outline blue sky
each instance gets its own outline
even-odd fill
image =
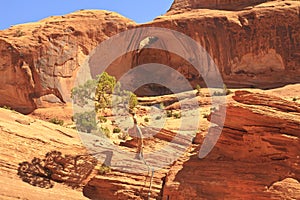
[[[2,0],[0,10],[0,30],[8,28],[12,25],[23,23],[32,22],[37,21],[44,18],[55,15],[62,15],[81,9],[101,9],[113,11],[117,12],[139,23],[150,21],[155,18],[155,17],[165,13],[170,7],[173,1],[174,0]]]

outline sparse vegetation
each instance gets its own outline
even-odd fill
[[[106,72],[103,72],[103,73],[97,76],[97,85],[95,95],[96,104],[96,108],[97,110],[107,108],[111,106],[111,98],[110,94],[112,94],[117,83],[115,77],[111,76]]]
[[[131,92],[129,92],[129,108],[131,109],[135,108],[138,104],[137,96],[133,93]]]
[[[214,112],[218,109],[215,107],[211,107],[210,110],[212,112]]]
[[[111,134],[110,130],[106,127],[101,127],[101,131],[107,138],[111,138]]]
[[[73,117],[77,125],[77,129],[84,132],[91,133],[92,130],[97,130],[96,115],[97,114],[93,111],[87,112],[89,111],[81,113],[76,113]]]
[[[103,116],[99,116],[98,119],[100,123],[106,123],[107,122],[107,118]]]
[[[224,83],[223,85],[223,90],[226,95],[228,95],[232,93],[231,90],[230,91]]]
[[[113,133],[120,133],[121,131],[121,129],[117,127],[116,127],[113,129]]]
[[[173,114],[173,110],[167,110],[167,116],[168,118],[173,117],[176,119],[182,118],[181,117],[181,113],[178,112],[174,113]]]
[[[1,108],[8,110],[12,110],[12,108],[8,106],[5,105]]]
[[[167,117],[169,117],[169,118],[173,116],[173,114],[172,110],[167,110]]]
[[[177,119],[181,118],[181,113],[174,113],[173,116],[176,120]]]
[[[296,102],[298,100],[295,96],[294,98],[293,96],[292,101]]]
[[[94,99],[92,94],[96,87],[97,82],[94,80],[88,80],[88,81],[84,83],[84,84],[74,88],[71,91],[71,96],[73,100],[74,104],[75,104],[82,107],[87,104],[88,104],[89,101],[93,101],[96,99]]]
[[[57,118],[53,118],[49,120],[49,122],[57,125],[63,126],[64,122],[65,121]]]
[[[215,91],[213,94],[213,96],[224,96],[228,95],[232,93],[227,87],[224,83],[223,85],[223,91]]]
[[[149,122],[149,118],[147,117],[145,117],[144,120],[144,122]]]
[[[201,89],[200,85],[196,85],[196,89],[197,91],[196,95],[199,96],[201,96]]]
[[[111,172],[111,168],[110,167],[105,165],[106,164],[102,164],[98,169],[98,173],[99,175],[103,175],[107,174]]]
[[[157,116],[156,115],[155,120],[159,120],[163,117],[161,116]]]
[[[162,110],[165,108],[163,101],[162,103],[161,101],[159,108]]]
[[[89,80],[82,85],[80,85],[77,87],[73,88],[71,92],[71,96],[75,104],[82,107],[90,102],[95,104],[96,111],[102,112],[105,108],[110,108],[112,105],[112,95],[114,92],[114,106],[122,104],[127,106],[131,109],[137,106],[138,102],[137,97],[134,93],[125,90],[121,90],[121,86],[119,82],[117,82],[115,77],[111,76],[106,72],[104,72],[97,76],[95,80]]]

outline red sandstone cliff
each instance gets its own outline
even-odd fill
[[[299,74],[300,56],[300,16],[300,3],[295,1],[273,1],[257,5],[252,8],[238,11],[213,10],[203,9],[180,9],[180,7],[176,7],[176,12],[172,10],[164,16],[158,18],[145,26],[153,26],[169,28],[186,34],[198,42],[206,49],[217,65],[222,75],[225,82],[228,86],[268,88],[276,87],[291,83],[300,82]],[[190,77],[192,82],[199,82],[199,78],[190,76],[194,73],[190,65],[174,56],[166,56],[166,53],[159,52],[163,58],[169,58],[163,62],[183,73],[186,77]],[[144,56],[140,56],[139,64],[144,62],[143,59],[147,60],[147,51]],[[205,59],[201,62],[208,63]]]
[[[234,1],[232,5],[236,2],[244,7],[238,11],[234,11],[199,9],[198,4],[194,6],[193,1],[175,1],[170,11],[165,15],[159,17],[151,23],[137,26],[147,26],[169,28],[186,34],[202,45],[209,53],[217,65],[226,84],[230,87],[251,87],[268,88],[281,86],[290,83],[295,83],[300,81],[299,73],[300,53],[299,43],[300,39],[300,1],[274,1],[258,4],[255,0],[253,6],[246,8],[243,1]],[[133,22],[117,14],[104,11],[80,11],[73,14],[59,17],[53,17],[34,23],[16,26],[0,32],[0,47],[1,51],[0,72],[3,76],[0,81],[0,105],[6,105],[24,113],[28,113],[34,110],[39,103],[41,97],[49,101],[70,101],[70,90],[73,86],[77,69],[84,64],[90,52],[102,41],[119,32],[136,26]],[[109,68],[113,75],[119,77],[127,70],[138,65],[155,61],[172,67],[183,74],[193,85],[204,84],[198,73],[193,69],[189,63],[178,56],[158,50],[149,50],[145,49],[136,56],[136,52],[120,58]],[[158,45],[164,45],[163,40],[159,40]],[[207,63],[207,59],[203,59],[202,63]],[[189,5],[189,9],[182,5]],[[186,48],[185,52],[192,52]],[[145,38],[136,38],[142,40]]]
[[[134,24],[134,22],[115,13],[104,11],[79,11],[68,15],[48,18],[35,23],[14,26],[4,31],[0,31],[0,49],[1,53],[0,68],[1,79],[0,80],[0,105],[4,105],[12,107],[16,110],[25,113],[30,113],[36,108],[40,97],[50,94],[50,100],[58,101],[70,101],[70,91],[73,87],[78,68],[84,64],[89,54],[100,42],[121,31]]]

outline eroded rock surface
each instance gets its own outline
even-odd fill
[[[256,5],[251,9],[236,11],[213,10],[207,9],[192,9],[188,10],[178,7],[178,12],[172,12],[172,10],[164,16],[161,16],[145,26],[154,26],[167,28],[185,33],[203,46],[213,59],[218,67],[227,86],[232,87],[248,87],[269,88],[278,87],[286,84],[299,82],[300,78],[299,76],[300,50],[299,43],[300,39],[299,30],[300,19],[299,17],[300,3],[296,1],[272,1]],[[199,75],[190,64],[174,55],[163,52],[153,52],[153,56],[157,57],[161,56],[162,63],[171,66],[183,74],[193,84],[199,83]],[[200,62],[204,67],[202,76],[214,70],[213,65],[209,62],[209,58],[203,58]],[[185,55],[191,55],[190,63],[195,63],[194,58],[197,58],[197,52],[191,53],[194,49],[185,49]],[[149,57],[149,52],[145,51],[145,54],[139,56],[139,64],[144,63]],[[158,40],[156,45],[160,45]],[[174,48],[171,46],[167,48]]]
[[[1,177],[0,182],[0,199],[6,200],[17,199],[44,199],[48,200],[67,199],[81,200],[86,199],[82,193],[81,188],[73,189],[62,184],[56,184],[55,187],[51,188],[51,182],[44,179],[47,174],[42,173],[43,170],[40,171],[40,176],[35,178],[30,175],[28,176],[34,179],[25,179],[34,184],[50,188],[50,189],[35,187],[22,181],[18,174],[19,163],[26,161],[31,161],[34,157],[43,158],[46,153],[55,150],[60,151],[64,154],[75,155],[85,154],[87,153],[85,149],[82,145],[78,135],[76,131],[59,126],[46,122],[34,119],[15,112],[3,109],[0,109],[0,173]],[[58,181],[61,173],[56,173],[55,177]],[[38,164],[37,159],[34,159],[34,163]],[[24,170],[28,169],[25,165]]]
[[[183,9],[198,9],[202,8],[217,9],[224,9],[233,10],[242,9],[248,6],[255,5],[261,3],[269,1],[267,0],[205,0],[175,0],[171,7],[170,11],[182,10]]]
[[[229,5],[235,7],[237,3],[245,6],[243,1],[229,1],[205,2],[179,0],[174,2],[171,10],[165,15],[159,17],[147,24],[137,25],[133,22],[115,13],[104,11],[79,11],[65,16],[49,18],[36,23],[15,26],[0,32],[0,46],[1,54],[0,71],[3,75],[0,81],[0,105],[6,105],[24,113],[30,113],[44,100],[51,102],[61,102],[70,101],[70,90],[74,85],[74,81],[78,68],[87,64],[88,55],[98,44],[111,36],[124,30],[136,27],[158,27],[172,29],[186,34],[203,46],[215,62],[228,87],[243,87],[274,88],[290,83],[296,83],[300,81],[299,73],[300,51],[299,43],[300,39],[300,16],[300,1],[270,1],[259,4],[260,0],[248,2],[255,5],[246,9],[238,9],[238,11],[199,9],[199,4],[220,5]],[[108,69],[109,73],[119,78],[127,71],[139,65],[149,63],[160,63],[171,67],[184,75],[193,86],[197,85],[206,86],[198,72],[190,64],[196,62],[197,52],[188,48],[183,50],[183,55],[192,55],[186,60],[167,51],[179,47],[167,45],[162,41],[170,39],[166,33],[158,36],[151,36],[152,40],[135,36],[136,42],[143,44],[138,51],[130,52],[114,61]],[[216,70],[207,56],[200,59],[200,63],[207,67],[202,68],[202,76]],[[161,94],[166,92],[164,88],[155,87],[154,89],[144,88],[140,89],[139,94]],[[146,49],[157,46],[163,47],[166,51]],[[181,42],[180,38],[176,38],[176,44]],[[128,49],[132,48],[129,44]]]
[[[74,87],[74,83],[79,67],[87,63],[88,55],[99,43],[113,35],[130,27],[135,23],[116,13],[105,11],[87,11],[83,10],[68,15],[52,17],[42,20],[38,22],[14,26],[6,30],[0,32],[0,50],[1,54],[0,69],[1,76],[0,83],[0,105],[4,105],[12,107],[16,110],[26,114],[32,112],[37,106],[41,100],[47,100],[51,102],[63,102],[70,101],[70,91]]]
[[[164,199],[218,199],[222,198],[245,199],[281,199],[279,198],[292,199],[299,198],[299,185],[296,180],[300,179],[299,175],[300,169],[299,141],[300,135],[300,114],[299,110],[300,106],[298,103],[288,102],[280,98],[263,94],[257,94],[243,91],[235,92],[234,100],[227,105],[227,114],[225,123],[222,134],[212,152],[205,158],[200,160],[197,154],[200,146],[196,146],[190,157],[183,158],[176,163],[171,169],[166,179],[163,195]],[[221,128],[216,127],[211,130]],[[287,182],[293,183],[291,186]]]

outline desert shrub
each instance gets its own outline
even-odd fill
[[[176,120],[177,119],[181,118],[181,113],[174,113],[173,116]]]
[[[113,129],[113,133],[120,133],[121,131],[121,129],[117,127],[116,127]]]
[[[106,123],[107,122],[107,118],[103,116],[99,116],[98,118],[101,124],[102,123]]]
[[[111,172],[111,168],[110,167],[105,165],[106,164],[102,164],[98,169],[98,173],[99,175],[103,175],[107,174]]]
[[[111,134],[109,129],[106,127],[101,127],[101,131],[106,137],[111,138]]]
[[[200,85],[196,85],[196,89],[197,91],[196,95],[199,96],[201,96],[201,89]]]
[[[232,93],[231,90],[230,91],[224,83],[223,86],[223,91],[215,91],[213,94],[213,96],[223,96],[228,95]]]
[[[225,95],[228,95],[232,93],[231,90],[230,91],[224,83],[223,85],[223,91]]]
[[[217,111],[217,108],[216,107],[212,107],[211,106],[210,111],[213,112]]]
[[[149,118],[147,117],[145,117],[144,120],[144,122],[149,122]]]
[[[8,106],[5,105],[2,107],[3,109],[12,110],[12,108]]]
[[[138,102],[137,97],[134,93],[130,92],[130,97],[129,108],[131,109],[135,108],[138,104]]]
[[[49,122],[57,125],[63,126],[64,122],[64,121],[57,118],[53,118],[49,120]]]
[[[156,115],[155,120],[159,120],[163,117],[161,116],[157,116]]]
[[[92,130],[97,130],[96,113],[93,111],[85,111],[87,112],[80,113],[76,113],[73,118],[76,123],[77,127],[78,130],[81,131],[89,133],[91,133]]]
[[[165,107],[163,102],[161,102],[159,106],[159,108],[163,110]]]
[[[172,110],[167,110],[167,117],[172,117],[173,116],[172,113],[173,115]]]

